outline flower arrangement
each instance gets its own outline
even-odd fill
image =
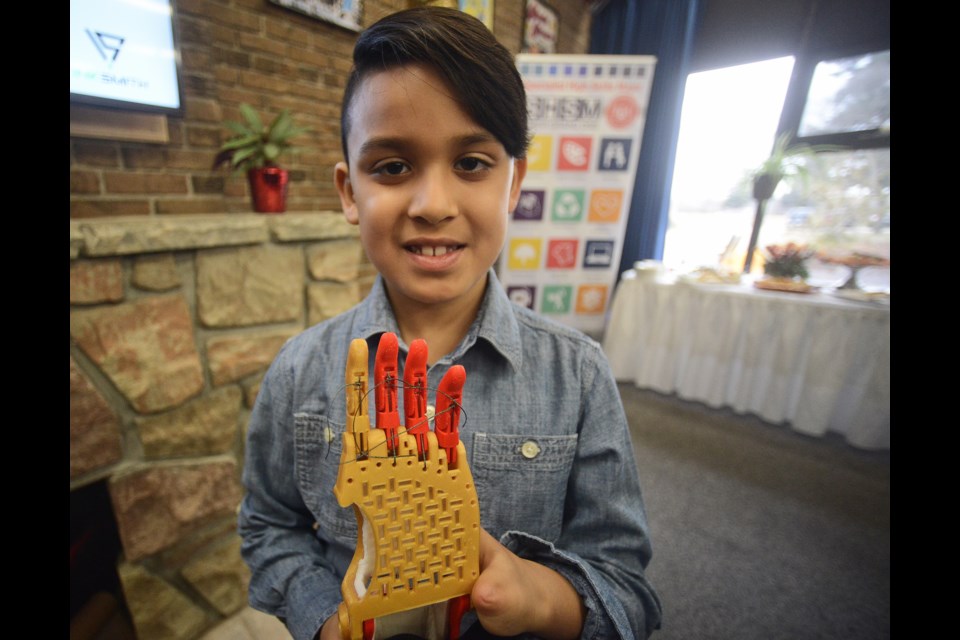
[[[806,260],[815,255],[815,251],[805,245],[800,245],[792,242],[782,245],[768,245],[764,251],[764,272],[768,277],[794,279],[806,279],[809,275],[806,265]]]

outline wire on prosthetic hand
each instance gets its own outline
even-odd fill
[[[367,389],[368,346],[362,338],[351,341],[346,368],[347,419],[334,493],[341,507],[353,506],[359,527],[356,549],[341,586],[343,600],[338,611],[340,634],[346,640],[371,640],[376,628],[376,619],[446,602],[446,613],[439,632],[427,630],[418,633],[431,639],[458,639],[461,616],[469,609],[469,595],[479,572],[479,506],[463,443],[458,438],[465,370],[459,365],[452,366],[438,384],[435,432],[429,432],[427,408],[427,344],[422,340],[412,341],[404,369],[403,386],[405,426],[399,424],[397,360],[398,350],[396,334],[388,333],[382,335],[376,354],[374,389]],[[376,425],[371,429],[367,402],[369,393],[374,394]]]

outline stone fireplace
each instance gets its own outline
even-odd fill
[[[193,215],[71,220],[70,305],[70,433],[71,525],[78,523],[76,538],[71,540],[71,583],[89,576],[82,599],[99,586],[90,584],[99,574],[107,591],[112,578],[139,640],[196,638],[245,606],[249,574],[239,555],[236,515],[242,493],[240,481],[246,423],[262,376],[282,344],[294,334],[357,303],[369,289],[375,274],[362,252],[355,227],[348,225],[337,211],[316,213]],[[82,562],[86,550],[100,549],[96,569]]]

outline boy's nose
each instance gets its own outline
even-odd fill
[[[440,175],[440,171],[428,171],[423,174],[418,182],[408,209],[408,215],[412,218],[420,219],[430,224],[436,224],[457,215],[458,209],[453,189],[446,176]]]

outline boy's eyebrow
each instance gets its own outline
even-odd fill
[[[358,155],[362,156],[367,153],[374,151],[395,151],[405,149],[412,144],[402,137],[382,136],[377,136],[369,139],[363,142],[358,150]],[[456,138],[451,141],[454,146],[461,147],[498,141],[492,134],[483,131],[465,134]]]
[[[462,135],[455,141],[461,146],[469,146],[473,144],[480,144],[490,142],[498,142],[498,140],[491,134],[485,131]]]

